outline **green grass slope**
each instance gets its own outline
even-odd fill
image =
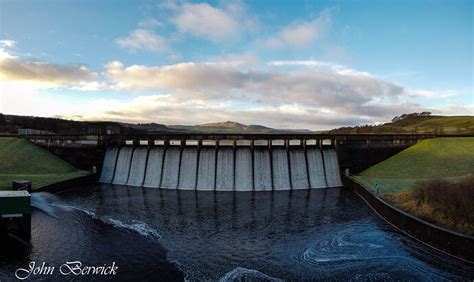
[[[408,148],[386,160],[367,169],[355,178],[373,189],[375,181],[381,182],[381,193],[393,194],[409,190],[418,180],[441,179],[452,181],[461,180],[474,174],[474,138],[468,137],[462,138],[440,138],[424,140],[415,145]]]
[[[43,149],[23,139],[15,138],[0,138],[0,190],[10,189],[12,180],[17,179],[31,180],[34,188],[42,185],[76,177],[85,173],[78,170],[68,163]]]

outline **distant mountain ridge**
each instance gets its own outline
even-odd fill
[[[259,125],[247,125],[232,121],[207,123],[199,125],[167,125],[156,123],[140,123],[136,124],[108,121],[78,121],[59,118],[51,118],[28,116],[4,115],[0,113],[0,134],[5,134],[16,135],[19,129],[34,129],[33,134],[46,133],[81,134],[136,134],[159,133],[225,133],[233,134],[237,133],[306,133],[311,131],[303,129],[275,129]]]
[[[232,121],[227,121],[223,122],[216,122],[206,123],[199,125],[190,126],[178,125],[168,125],[169,128],[174,129],[187,131],[194,132],[198,132],[213,133],[211,132],[220,133],[292,133],[297,132],[306,133],[311,131],[304,129],[275,129],[259,125],[247,125]]]

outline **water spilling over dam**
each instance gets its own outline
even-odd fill
[[[246,140],[239,140],[243,142],[222,142],[218,145],[212,142],[206,145],[193,144],[189,145],[175,144],[151,146],[109,146],[105,154],[100,182],[123,185],[186,190],[231,191],[258,191],[289,190],[332,187],[342,186],[336,150],[331,146],[317,146],[316,142],[308,145],[300,140],[291,140],[279,142],[270,142],[266,140],[255,140],[252,144]],[[297,144],[290,144],[293,141]]]

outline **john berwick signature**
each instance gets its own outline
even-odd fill
[[[103,266],[88,266],[84,265],[79,261],[68,261],[58,267],[56,266],[47,266],[45,262],[39,265],[35,264],[37,263],[33,261],[28,264],[28,269],[24,268],[20,268],[15,271],[15,276],[17,279],[24,280],[32,276],[43,275],[52,275],[58,272],[62,275],[73,275],[77,276],[92,275],[97,275],[112,276],[117,274],[117,267],[113,261],[111,265],[104,264]]]

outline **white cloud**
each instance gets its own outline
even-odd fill
[[[204,38],[214,42],[221,42],[234,41],[241,36],[241,30],[242,24],[246,22],[242,18],[238,19],[238,16],[242,16],[243,11],[235,5],[228,6],[228,10],[214,7],[206,3],[192,4],[194,3],[183,3],[178,7],[174,6],[176,13],[172,21],[180,32],[190,34],[194,36]]]
[[[321,38],[330,27],[332,22],[330,10],[325,9],[316,18],[310,21],[302,22],[294,22],[281,28],[277,33],[277,34],[265,40],[265,46],[271,48],[284,48],[301,49],[310,48],[315,42]]]
[[[4,48],[11,48],[15,46],[16,45],[16,41],[12,40],[0,40],[0,46]]]
[[[5,82],[21,82],[27,84],[37,84],[49,87],[70,86],[87,83],[97,79],[97,74],[90,71],[85,65],[60,65],[39,61],[33,61],[23,60],[17,57],[9,55],[10,56],[4,56],[0,57],[0,81]],[[10,53],[6,52],[7,55]]]
[[[116,40],[117,45],[123,48],[133,51],[140,50],[140,49],[144,50],[158,53],[162,53],[168,51],[169,49],[165,39],[149,30],[143,29],[136,29],[130,33],[128,37],[120,38]]]

